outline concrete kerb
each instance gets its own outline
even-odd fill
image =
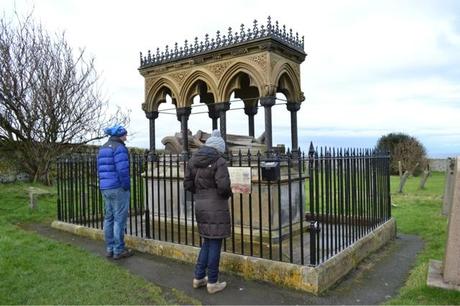
[[[248,279],[260,280],[312,293],[319,294],[332,286],[358,265],[360,261],[380,248],[396,236],[396,221],[392,218],[372,232],[341,252],[320,265],[313,267],[276,261],[224,252],[221,256],[221,270],[234,273]],[[200,248],[126,235],[125,239],[127,246],[136,250],[143,252],[166,257],[194,264]],[[98,240],[103,240],[103,230],[95,229],[54,220],[52,227],[64,231]]]

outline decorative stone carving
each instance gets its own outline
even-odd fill
[[[179,72],[175,73],[172,73],[171,76],[173,79],[179,86],[182,85],[186,77],[190,74],[190,70],[186,70],[184,71]]]
[[[219,63],[211,65],[208,67],[211,72],[215,75],[218,80],[220,80],[220,79],[228,66],[230,65],[230,62],[221,62],[223,63]]]
[[[267,58],[266,54],[260,54],[262,55],[257,55],[250,58],[250,60],[260,66],[265,73],[267,69]]]
[[[240,48],[238,49],[237,49],[231,52],[232,55],[235,56],[242,55],[248,53],[248,49],[246,48]]]
[[[190,65],[199,64],[200,64],[204,62],[204,58],[202,57],[199,57],[195,58],[190,61],[189,62]]]
[[[145,78],[145,84],[146,94],[149,91],[152,86],[159,78],[157,77],[152,77],[148,78]]]

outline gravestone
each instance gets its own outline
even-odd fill
[[[34,187],[29,187],[28,191],[29,195],[30,202],[29,203],[29,207],[32,209],[36,209],[37,207],[38,197],[42,195],[47,195],[51,194],[49,191],[42,189]]]
[[[431,287],[436,287],[460,291],[460,169],[459,165],[460,157],[457,156],[453,173],[453,189],[452,204],[449,215],[447,239],[444,261],[442,262],[434,260],[430,260],[428,274],[427,285]]]
[[[443,207],[442,214],[446,216],[448,216],[452,205],[453,195],[454,187],[453,189],[454,179],[454,175],[455,159],[453,158],[448,158],[446,162],[447,162],[446,172],[445,187],[443,199]]]

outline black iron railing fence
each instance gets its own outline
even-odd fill
[[[263,175],[266,156],[260,153],[242,152],[230,153],[227,157],[229,167],[251,169],[251,192],[247,194],[235,193],[229,200],[232,228],[232,236],[224,241],[223,250],[233,253],[301,264],[317,265],[333,256],[373,230],[391,217],[389,181],[389,156],[370,150],[334,149],[322,148],[315,151],[311,145],[309,153],[290,152],[270,156],[270,160],[279,163],[280,176],[268,179]],[[178,154],[130,154],[131,176],[131,195],[127,233],[136,236],[194,246],[201,246],[194,213],[194,195],[183,190],[183,177],[187,162]],[[58,188],[57,214],[59,220],[93,228],[103,228],[104,207],[97,176],[96,154],[74,154],[60,157],[57,162]]]

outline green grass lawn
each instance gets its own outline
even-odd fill
[[[442,210],[442,197],[444,190],[444,173],[434,173],[428,180],[424,190],[418,189],[419,183],[419,178],[410,177],[402,194],[397,193],[399,182],[399,177],[391,177],[392,202],[398,206],[393,208],[392,212],[397,222],[398,232],[408,234],[418,235],[424,240],[425,244],[423,251],[417,257],[415,267],[411,270],[410,275],[405,285],[401,290],[399,296],[388,302],[391,304],[460,304],[460,292],[450,291],[427,287],[426,283],[427,277],[428,263],[430,259],[443,260],[447,235],[447,218],[441,214]]]
[[[18,225],[22,223],[39,222],[50,222],[56,218],[56,196],[49,196],[40,199],[38,209],[32,212],[28,207],[28,198],[27,189],[32,184],[0,184],[0,304],[159,304],[178,303],[190,303],[191,300],[178,291],[174,300],[166,299],[160,288],[155,286],[100,257],[75,247],[57,242],[23,230]],[[398,205],[391,210],[397,221],[398,231],[401,233],[419,235],[425,242],[425,247],[419,255],[407,281],[397,297],[389,301],[389,304],[460,304],[460,293],[426,287],[426,279],[429,259],[442,260],[445,249],[447,222],[447,218],[441,215],[444,184],[444,173],[435,173],[429,179],[424,190],[418,190],[419,178],[409,178],[403,194],[396,193],[400,177],[391,177],[392,202]],[[54,193],[53,188],[48,189]]]
[[[0,184],[0,304],[146,304],[197,303],[194,300],[175,290],[167,295],[159,288],[139,277],[133,275],[124,269],[100,257],[73,246],[54,241],[24,230],[19,227],[20,223],[41,222],[50,222],[56,218],[56,199],[55,195],[40,198],[38,210],[32,211],[28,208],[28,199],[27,188],[33,184]],[[48,188],[51,192],[55,192],[54,188]]]

